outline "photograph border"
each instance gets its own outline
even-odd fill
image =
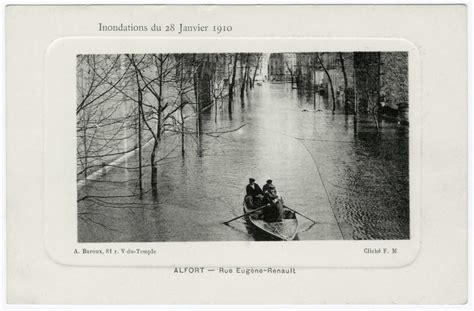
[[[169,38],[122,38],[63,38],[55,41],[50,45],[46,54],[45,117],[45,226],[45,246],[50,257],[60,263],[71,265],[122,266],[167,266],[196,264],[206,266],[254,266],[339,267],[343,266],[358,267],[400,267],[408,264],[416,258],[420,243],[420,201],[419,197],[421,158],[420,142],[421,106],[419,97],[420,71],[419,53],[416,47],[408,41],[403,39],[355,38]],[[409,135],[410,199],[410,240],[319,241],[298,241],[285,244],[286,253],[282,256],[279,243],[237,241],[155,242],[114,243],[115,248],[154,249],[158,255],[138,258],[118,254],[113,256],[80,256],[74,251],[84,249],[109,249],[110,243],[77,243],[76,236],[77,220],[74,210],[63,206],[76,206],[76,188],[75,169],[76,154],[75,107],[64,105],[65,101],[75,102],[75,71],[76,54],[92,54],[131,53],[135,54],[193,52],[199,53],[244,52],[290,52],[395,51],[407,51],[409,55],[409,109],[410,131]],[[396,256],[375,256],[364,253],[364,248],[396,248],[400,250]],[[325,257],[301,255],[324,253]],[[210,252],[214,253],[213,257],[207,256]],[[62,160],[62,166],[56,165]]]

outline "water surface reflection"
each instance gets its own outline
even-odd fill
[[[221,223],[241,214],[244,189],[249,177],[255,177],[260,184],[270,177],[288,205],[318,222],[314,225],[300,216],[300,240],[351,239],[409,239],[408,134],[407,128],[398,124],[380,121],[381,132],[377,133],[373,119],[343,114],[340,103],[333,114],[331,105],[321,96],[313,97],[290,89],[290,84],[265,84],[255,87],[242,103],[237,97],[230,117],[225,103],[216,113],[212,109],[203,116],[203,130],[209,134],[202,137],[203,157],[196,157],[196,140],[192,137],[186,137],[186,157],[182,159],[180,153],[178,136],[169,137],[163,145],[162,153],[171,155],[159,164],[159,191],[156,199],[147,191],[142,200],[126,195],[136,193],[136,171],[117,168],[112,170],[100,181],[89,183],[80,193],[99,197],[119,193],[124,196],[115,200],[106,199],[86,200],[79,205],[79,241],[167,241],[258,240],[262,239],[241,219],[226,226]],[[144,179],[148,190],[150,173],[146,168]],[[132,158],[126,165],[135,167],[137,159]],[[223,133],[236,128],[241,128],[233,132]]]

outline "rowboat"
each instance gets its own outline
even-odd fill
[[[298,221],[294,212],[284,205],[283,208],[283,217],[282,221],[272,222],[268,222],[263,219],[263,210],[254,213],[246,216],[246,220],[250,225],[254,227],[259,231],[271,236],[280,240],[289,241],[294,239],[296,235],[298,227]],[[251,212],[253,209],[249,209],[244,200],[243,205],[243,211],[245,214]]]

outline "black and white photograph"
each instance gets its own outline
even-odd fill
[[[97,54],[77,55],[76,79],[77,87],[77,198],[78,242],[243,241],[352,240],[410,240],[408,77],[408,52],[359,52],[341,52],[269,53]]]
[[[295,4],[169,4],[5,5],[5,137],[6,156],[4,306],[126,306],[267,307],[271,308],[355,306],[359,308],[458,305],[459,309],[471,307],[470,233],[472,229],[470,163],[472,110],[470,106],[470,31],[471,4],[382,4],[377,1],[369,4]]]

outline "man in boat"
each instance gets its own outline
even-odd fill
[[[270,186],[274,186],[272,184],[272,180],[268,179],[270,180],[267,180],[265,185],[262,188],[264,194],[265,196],[265,194],[269,189]]]
[[[262,190],[258,184],[256,183],[254,178],[249,178],[249,183],[246,187],[246,194],[245,201],[247,205],[248,208],[255,208],[260,206],[262,201],[264,197],[264,194]]]
[[[275,186],[270,184],[267,191],[265,193],[264,201],[267,205],[263,212],[265,221],[270,222],[277,222],[282,220],[283,216],[283,205],[282,201],[277,194]]]

